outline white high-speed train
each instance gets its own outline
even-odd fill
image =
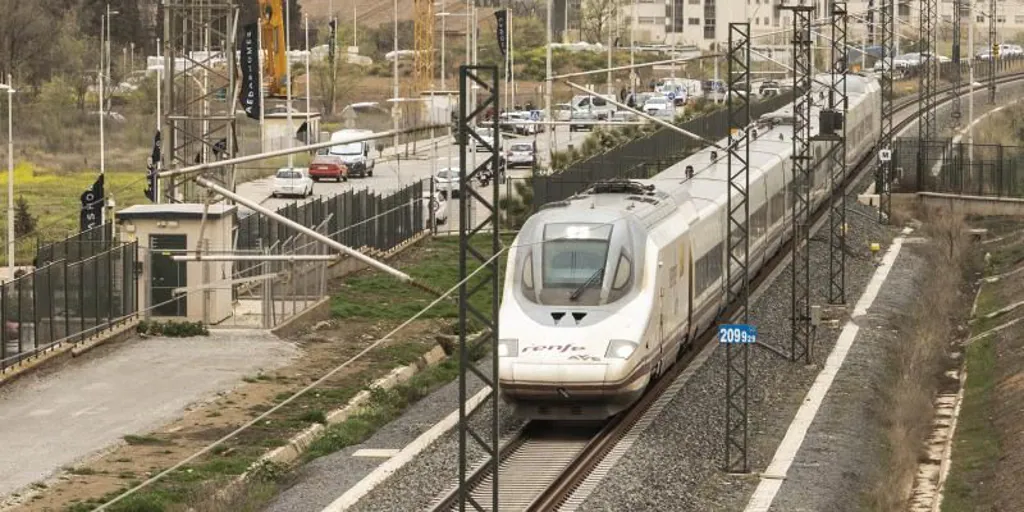
[[[510,250],[500,313],[499,388],[504,399],[514,405],[519,415],[536,419],[600,419],[619,413],[640,397],[648,384],[669,367],[693,338],[708,327],[725,306],[727,154],[722,150],[707,147],[649,179],[596,186],[565,201],[549,204],[526,221]],[[749,270],[755,274],[791,234],[793,109],[790,105],[760,118],[750,140],[749,237]],[[847,75],[848,109],[846,120],[847,160],[851,168],[871,150],[879,132],[880,88],[875,78],[851,73]],[[812,208],[829,196],[831,183],[829,162],[823,162],[814,173],[811,188]],[[818,112],[827,102],[827,87],[814,86],[811,134],[817,134]],[[830,142],[812,143],[814,161],[825,159]],[[815,82],[829,83],[830,75],[819,75]]]

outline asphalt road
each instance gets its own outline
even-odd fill
[[[384,159],[378,158],[373,177],[351,178],[346,182],[321,181],[314,185],[314,196],[332,196],[352,189],[357,190],[368,188],[381,193],[388,193],[429,177],[438,171],[447,167],[459,168],[459,148],[452,139],[441,138],[434,147],[429,143],[420,143],[414,153],[410,150],[408,157],[403,153],[398,159],[386,155]],[[259,202],[262,206],[276,210],[296,201],[301,202],[308,199],[291,197],[271,198],[272,177],[239,184],[236,189],[242,196]],[[589,132],[570,132],[567,126],[558,126],[555,131],[554,144],[556,151],[565,150],[570,144],[579,145],[588,136]],[[546,133],[540,133],[535,136],[513,136],[502,133],[502,144],[505,149],[514,141],[536,140],[538,155],[546,158],[548,153]],[[458,199],[448,202],[449,222],[440,228],[441,231],[458,229]],[[528,176],[531,170],[525,167],[509,169],[507,175],[513,179]],[[482,215],[484,209],[480,207],[473,210]],[[481,152],[476,155],[482,160],[485,153]],[[502,186],[502,196],[508,188]]]

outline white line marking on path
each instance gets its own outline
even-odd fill
[[[907,227],[893,242],[856,305],[852,316],[843,329],[823,368],[813,383],[786,434],[747,505],[745,512],[767,512],[781,487],[824,398],[829,390],[860,330],[855,321],[866,314],[882,287],[894,263],[906,236],[913,231]]]
[[[362,498],[391,475],[411,460],[441,436],[458,424],[460,411],[456,409],[441,421],[422,434],[387,461],[383,463],[368,475],[326,507],[322,512],[340,512],[354,505]],[[467,401],[467,414],[475,409],[490,395],[491,388],[485,387]]]
[[[390,458],[400,453],[400,449],[359,449],[351,455],[354,457],[381,458]]]

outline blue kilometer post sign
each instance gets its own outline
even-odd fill
[[[755,343],[757,338],[757,329],[755,326],[743,324],[724,324],[719,326],[718,337],[720,343]]]

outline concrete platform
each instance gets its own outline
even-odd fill
[[[71,465],[113,445],[129,434],[143,434],[181,415],[186,407],[237,385],[244,376],[282,366],[298,354],[298,349],[265,331],[249,330],[216,330],[208,337],[180,339],[154,338],[129,341],[99,348],[67,365],[33,374],[0,389],[0,438],[3,442],[0,452],[0,498],[45,478],[64,466]]]

